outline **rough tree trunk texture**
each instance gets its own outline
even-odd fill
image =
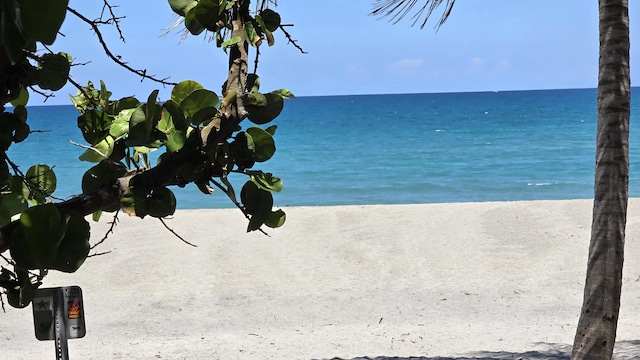
[[[628,144],[630,111],[629,34],[628,0],[599,0],[599,21],[600,43],[598,89],[598,111],[596,149],[595,191],[592,228],[583,303],[573,347],[572,360],[584,359],[597,360],[611,359],[615,342],[620,303],[628,191],[628,177],[629,167]]]

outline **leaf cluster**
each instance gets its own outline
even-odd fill
[[[68,0],[15,0],[0,2],[0,152],[0,253],[9,250],[12,258],[7,260],[14,270],[0,266],[0,287],[11,306],[26,307],[49,269],[73,273],[83,264],[90,251],[88,213],[97,221],[102,212],[122,211],[132,216],[161,218],[175,214],[177,199],[169,187],[193,184],[203,193],[209,195],[218,187],[249,219],[247,231],[261,230],[262,226],[275,228],[283,225],[287,215],[281,210],[274,210],[273,193],[283,189],[282,179],[253,167],[272,158],[276,150],[274,136],[278,127],[269,124],[282,112],[285,98],[293,97],[293,93],[283,89],[264,93],[260,91],[260,78],[255,74],[240,71],[242,87],[222,85],[222,96],[191,79],[174,84],[169,100],[160,101],[157,89],[143,100],[132,96],[114,99],[103,80],[97,87],[91,81],[85,86],[76,85],[78,92],[69,98],[78,111],[77,125],[87,145],[78,159],[92,164],[82,177],[82,195],[57,204],[53,194],[58,183],[52,166],[36,163],[25,173],[6,156],[10,146],[24,141],[30,134],[27,107],[30,92],[58,91],[68,82],[72,59],[67,53],[51,53],[46,46],[53,44],[68,11],[82,16],[68,7]],[[280,16],[272,9],[262,9],[252,16],[235,0],[167,0],[172,9],[184,18],[186,29],[195,36],[205,31],[216,33],[217,46],[226,50],[247,43],[258,47],[264,38],[273,46],[273,34],[280,26]],[[247,177],[238,198],[229,178],[232,174]],[[241,32],[236,31],[234,19],[241,19]],[[241,126],[246,118],[252,123],[246,127]]]

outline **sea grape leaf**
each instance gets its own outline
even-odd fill
[[[3,47],[12,65],[18,63],[24,58],[23,49],[27,45],[28,41],[23,31],[20,18],[20,11],[13,2],[7,1],[2,1],[0,4],[0,47]]]
[[[281,19],[280,15],[276,12],[270,9],[266,9],[262,11],[261,10],[260,15],[262,21],[265,26],[265,30],[272,32],[276,31],[279,27],[281,23]]]
[[[67,214],[68,219],[66,231],[58,247],[57,253],[55,257],[48,261],[47,268],[55,269],[63,272],[70,273],[75,272],[84,262],[90,250],[90,245],[89,241],[90,235],[90,228],[89,224],[82,216],[74,214]]]
[[[131,216],[135,216],[143,218],[148,215],[148,211],[146,207],[146,197],[148,193],[145,189],[138,189],[134,187],[129,187],[123,194],[120,199],[120,204],[123,211],[127,214]]]
[[[172,191],[165,187],[159,187],[161,188],[156,188],[152,191],[151,196],[147,199],[148,205],[147,203],[148,213],[150,216],[160,218],[172,215],[175,213],[176,205],[176,199]]]
[[[250,121],[256,124],[265,124],[271,121],[277,117],[281,112],[284,106],[284,102],[282,96],[276,93],[268,93],[263,95],[265,95],[267,102],[266,106],[247,106],[248,113],[248,117]]]
[[[258,92],[260,87],[260,79],[257,75],[257,74],[252,73],[247,75],[247,79],[246,88],[249,92]]]
[[[258,35],[252,23],[249,22],[244,24],[244,30],[243,34],[246,41],[253,46],[256,46],[257,42],[261,40],[261,39]]]
[[[248,171],[248,173],[252,182],[261,189],[266,191],[273,192],[280,192],[283,187],[283,183],[281,179],[275,176],[271,173],[265,173],[261,171]]]
[[[85,172],[82,178],[82,192],[85,194],[92,192],[106,186],[111,185],[120,177],[124,176],[127,172],[127,168],[122,164],[107,160],[103,160]]]
[[[198,1],[194,0],[168,0],[169,4],[173,11],[177,14],[184,17],[188,11],[195,7],[198,3]]]
[[[286,220],[286,216],[285,212],[281,209],[278,209],[278,210],[270,212],[267,216],[265,220],[265,225],[268,227],[272,228],[276,228],[280,227],[284,224]]]
[[[132,147],[140,146],[151,147],[158,147],[162,145],[157,142],[167,139],[161,132],[155,130],[155,127],[160,117],[162,109],[158,104],[152,103],[148,103],[138,106],[131,115],[129,122],[129,130],[126,142],[127,146]],[[149,130],[149,124],[151,124],[151,128]]]
[[[256,91],[252,91],[246,95],[245,101],[245,105],[250,106],[264,107],[267,106],[267,99],[265,95]]]
[[[118,139],[128,134],[129,130],[129,123],[131,116],[135,110],[135,108],[129,108],[121,110],[115,117],[113,121],[110,126],[109,130],[109,134],[116,139]]]
[[[270,126],[266,129],[264,130],[273,136],[275,135],[277,129],[277,125],[273,125],[271,126]]]
[[[43,193],[43,195],[48,196],[52,194],[55,190],[57,185],[57,179],[55,174],[52,168],[47,165],[43,164],[36,164],[29,168],[26,174],[26,180],[30,182],[39,192]]]
[[[219,0],[199,0],[197,5],[194,9],[195,11],[194,15],[197,21],[205,28],[210,31],[216,31],[218,27],[218,23],[220,19],[220,7]]]
[[[111,120],[109,118],[102,110],[93,109],[85,112],[77,118],[77,126],[81,131],[84,138],[89,144],[94,145],[103,140],[109,132],[109,128],[111,124]]]
[[[12,258],[21,266],[32,269],[46,268],[49,260],[57,255],[58,247],[67,229],[67,217],[63,216],[54,204],[43,204],[26,209],[21,215],[19,220],[20,226],[12,233],[11,238],[12,242],[11,251]]]
[[[191,123],[194,125],[200,125],[206,122],[207,122],[218,115],[218,109],[214,107],[204,107],[206,108],[202,108],[195,113],[191,119]]]
[[[67,10],[68,0],[19,0],[21,18],[24,31],[30,41],[38,41],[44,44],[49,45],[53,44],[60,28],[65,18]]]
[[[180,104],[186,97],[194,91],[199,89],[203,89],[203,86],[197,82],[192,80],[186,80],[181,82],[174,86],[171,93],[171,100],[175,102],[176,104]]]
[[[196,89],[184,98],[180,103],[180,105],[184,112],[187,117],[192,117],[200,110],[204,108],[213,108],[217,105],[219,101],[219,97],[215,92],[205,89]]]
[[[263,162],[268,160],[272,157],[276,150],[275,142],[272,136],[266,131],[260,128],[256,127],[250,127],[245,131],[251,136],[254,146],[254,160],[257,162]]]
[[[52,54],[49,53],[42,55],[39,61],[37,74],[38,84],[42,89],[56,91],[61,89],[66,84],[70,69],[69,57],[65,53]]]
[[[185,26],[189,32],[193,35],[198,35],[204,31],[205,29],[203,25],[199,23],[199,22],[196,17],[196,7],[194,7],[187,12],[184,19]]]
[[[259,188],[252,182],[248,180],[242,188],[240,196],[241,200],[244,205],[247,212],[251,217],[247,228],[247,232],[253,231],[259,229],[265,222],[271,211],[273,204],[273,198],[270,192],[265,191]]]
[[[14,99],[10,102],[14,107],[23,106],[23,107],[27,105],[29,98],[29,93],[27,89],[23,87],[22,87],[19,94],[17,98]]]
[[[100,142],[92,146],[92,149],[88,149],[82,154],[78,158],[82,161],[93,162],[99,162],[110,156],[113,152],[115,143],[115,139],[111,136],[107,136]]]
[[[277,90],[271,92],[271,93],[280,95],[283,98],[295,98],[295,95],[290,91],[286,89],[279,89]]]
[[[185,132],[177,130],[173,122],[173,118],[166,109],[163,113],[162,119],[158,123],[157,128],[166,135],[166,139],[163,141],[165,146],[169,152],[175,152],[181,149],[184,145],[186,141],[186,137]]]
[[[7,294],[6,294],[8,302],[12,307],[17,308],[24,308],[28,306],[34,298],[35,294],[38,284],[32,284],[28,281],[21,286],[17,286],[13,288],[7,290]]]
[[[242,38],[239,36],[235,36],[221,43],[220,46],[224,48],[232,46],[237,44],[242,41]]]
[[[186,131],[188,127],[188,122],[185,117],[182,109],[178,103],[173,100],[169,100],[163,104],[163,108],[168,112],[172,119],[172,121],[176,129],[180,131]],[[168,116],[165,113],[164,116]]]

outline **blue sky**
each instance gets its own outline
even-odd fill
[[[409,17],[395,25],[368,15],[374,0],[348,1],[327,0],[315,2],[295,0],[279,0],[276,8],[285,23],[296,24],[288,30],[309,54],[303,54],[287,43],[282,33],[276,32],[276,46],[262,46],[258,73],[264,90],[286,88],[300,96],[356,94],[452,92],[595,87],[597,83],[598,37],[597,1],[565,0],[510,1],[506,0],[458,0],[447,23],[437,33],[433,28],[440,13],[423,29],[412,27]],[[202,37],[190,37],[180,45],[180,33],[175,31],[165,36],[161,35],[174,18],[166,0],[148,1],[110,0],[118,15],[126,16],[121,23],[126,43],[120,41],[113,27],[103,26],[102,30],[112,51],[134,68],[147,69],[148,73],[176,81],[193,79],[217,92],[226,77],[226,55],[212,43],[205,42]],[[69,15],[54,50],[68,52],[79,62],[91,61],[89,65],[73,67],[73,78],[82,84],[104,80],[116,98],[133,95],[142,100],[154,89],[159,88],[161,100],[167,99],[170,89],[138,77],[112,64],[106,56],[88,26]],[[633,46],[640,37],[640,5],[638,1],[630,1],[632,52],[632,84],[640,83],[640,46]],[[70,0],[70,6],[92,18],[99,16],[101,1]],[[74,87],[66,87],[56,98],[47,100],[47,104],[69,104],[66,94],[75,93]],[[40,100],[34,97],[30,105],[36,105]]]

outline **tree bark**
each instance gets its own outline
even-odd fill
[[[583,303],[573,347],[572,360],[585,359],[611,360],[615,341],[620,303],[627,205],[628,199],[628,180],[629,166],[628,143],[630,111],[629,34],[628,0],[599,0],[599,20],[600,46],[598,88],[598,109],[593,219]]]

